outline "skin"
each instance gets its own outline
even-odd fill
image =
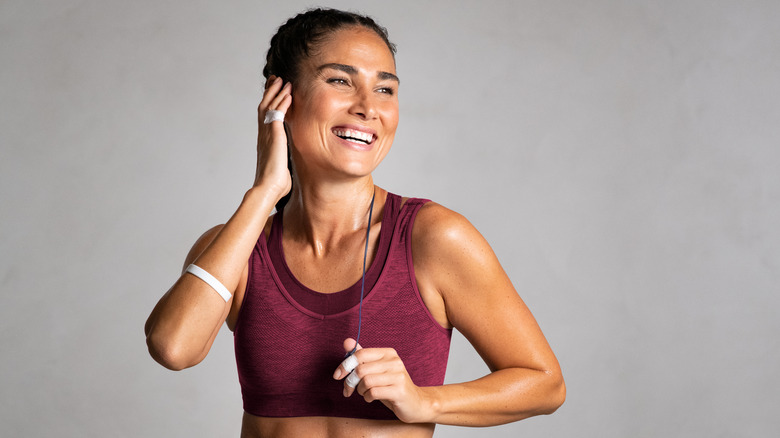
[[[262,118],[268,109],[283,110],[291,141],[296,184],[285,212],[282,242],[287,263],[297,279],[310,288],[325,293],[344,289],[358,281],[362,273],[362,254],[370,198],[377,191],[369,245],[370,262],[375,255],[387,191],[374,186],[371,174],[390,149],[398,122],[398,87],[393,56],[382,40],[371,31],[359,27],[336,30],[302,66],[295,86],[271,77],[259,107],[258,162],[255,182],[229,221],[206,232],[195,244],[183,264],[195,263],[222,281],[235,294],[226,304],[208,285],[191,275],[183,274],[153,309],[145,327],[150,355],[167,368],[178,370],[196,365],[206,356],[224,320],[233,330],[243,298],[247,279],[247,260],[261,232],[270,230],[270,215],[276,201],[291,189],[291,177],[287,167],[287,136],[282,121],[263,126]],[[563,402],[566,392],[558,362],[529,310],[520,298],[487,242],[464,217],[433,202],[421,207],[412,231],[413,262],[421,298],[442,327],[455,327],[464,334],[492,371],[476,381],[432,387],[417,387],[409,377],[402,361],[392,348],[360,348],[355,354],[359,364],[355,371],[361,380],[355,389],[344,385],[344,395],[379,401],[394,411],[400,420],[392,421],[323,417],[265,418],[244,414],[241,437],[326,437],[349,436],[384,437],[431,437],[436,423],[469,426],[490,426],[554,412]],[[345,141],[334,134],[334,129],[348,127],[370,131],[376,135],[370,147]],[[341,366],[334,370],[333,379],[344,379],[347,374]],[[343,348],[350,352],[356,341],[346,338]]]

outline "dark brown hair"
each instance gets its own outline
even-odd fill
[[[333,9],[318,8],[308,10],[291,18],[279,28],[270,41],[270,47],[266,56],[266,64],[263,70],[263,76],[267,79],[271,74],[282,78],[286,81],[295,82],[298,76],[300,63],[313,54],[319,44],[332,33],[341,29],[351,27],[362,27],[374,31],[386,44],[394,57],[397,49],[389,40],[387,30],[378,24],[371,18],[360,14]]]

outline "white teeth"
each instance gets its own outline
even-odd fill
[[[339,136],[339,137],[351,140],[357,140],[363,142],[367,144],[373,140],[373,134],[355,130],[349,129],[337,129],[333,131],[335,135]]]

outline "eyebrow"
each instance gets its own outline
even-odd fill
[[[327,63],[318,67],[317,70],[319,72],[326,69],[331,69],[341,71],[345,73],[350,75],[354,75],[358,73],[357,69],[350,65],[335,63]],[[391,80],[396,82],[400,84],[400,80],[395,74],[387,72],[381,71],[377,73],[377,77],[381,80]]]

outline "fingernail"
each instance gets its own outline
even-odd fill
[[[333,378],[337,380],[341,378],[342,374],[342,372],[341,368],[338,368],[334,374]]]
[[[344,397],[348,397],[349,396],[347,388],[344,388],[343,391],[343,395]]]

